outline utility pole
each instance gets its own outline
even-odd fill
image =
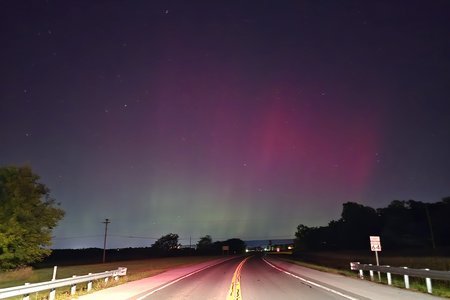
[[[428,207],[428,203],[425,204],[425,208],[428,224],[429,229],[432,245],[433,250],[436,249],[435,241],[434,236],[432,225],[431,218]]]
[[[104,222],[101,222],[105,224],[104,242],[103,253],[103,263],[105,263],[106,253],[106,246],[107,232],[108,224],[111,223],[109,219],[107,217]]]

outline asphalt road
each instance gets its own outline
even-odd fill
[[[142,299],[199,299],[212,300],[218,299],[222,300],[231,299],[253,300],[270,299],[328,299],[332,300],[339,299],[349,299],[324,289],[313,286],[272,267],[263,260],[261,256],[252,256],[242,264],[243,258],[238,258],[227,261],[197,273],[160,290],[154,292],[147,296],[143,295]],[[240,270],[240,277],[237,272]]]
[[[268,264],[259,256],[251,258],[247,261],[242,271],[241,278],[242,300],[248,300],[271,299],[284,299],[288,300],[293,299],[340,299],[348,299],[318,287],[313,286],[297,278],[280,271],[272,267]]]
[[[154,292],[149,296],[145,296],[141,299],[198,299],[210,300],[217,299],[223,300],[227,299],[227,296],[235,270],[243,258],[242,257],[238,257],[206,269],[162,289]]]
[[[443,299],[434,296],[379,284],[366,280],[357,279],[311,269],[278,259],[272,256],[255,255],[248,257],[226,257],[199,264],[173,269],[155,276],[131,282],[94,293],[78,298],[84,300],[120,300],[183,299],[208,300],[212,299],[227,300],[312,299],[326,300],[330,299],[365,300],[369,299],[378,300],[409,300],[413,299],[430,300]]]

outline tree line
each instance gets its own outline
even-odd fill
[[[223,241],[217,241],[213,242],[211,236],[207,235],[201,238],[196,245],[190,247],[182,246],[179,242],[179,238],[178,234],[170,233],[162,236],[150,246],[146,247],[132,247],[106,250],[106,262],[154,258],[157,257],[165,257],[207,255],[237,254],[245,252],[246,247],[245,242],[239,239],[234,238]],[[32,265],[38,267],[50,267],[54,265],[71,265],[93,263],[99,263],[102,259],[103,249],[97,248],[86,248],[84,249],[54,249],[49,256],[38,262],[34,262]],[[224,251],[222,246],[228,246],[228,250]]]
[[[375,209],[371,207],[352,202],[344,203],[340,219],[330,221],[327,226],[311,227],[302,224],[298,225],[295,235],[295,251],[340,250],[369,249],[369,236],[374,235],[380,236],[383,249],[428,248],[432,249],[450,246],[450,197],[447,197],[436,203],[428,203],[412,200],[394,200],[387,207]]]
[[[213,242],[211,235],[206,235],[200,238],[195,248],[182,248],[180,243],[178,241],[179,237],[178,234],[170,233],[159,238],[151,247],[153,255],[163,255],[161,256],[174,255],[184,252],[191,252],[192,254],[207,255],[214,255],[226,253],[227,254],[236,254],[243,253],[247,246],[243,240],[236,238],[229,239],[225,241],[217,241]]]

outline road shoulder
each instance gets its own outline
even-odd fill
[[[353,296],[359,299],[378,299],[376,300],[391,299],[402,300],[419,299],[429,300],[444,299],[439,297],[435,296],[384,285],[364,280],[347,277],[341,275],[324,272],[308,268],[283,260],[278,259],[267,255],[266,259],[274,265],[286,271],[308,280],[312,281],[330,288],[334,288],[339,291],[347,291]]]
[[[230,257],[225,257],[193,265],[181,267],[169,270],[160,274],[150,277],[130,282],[120,285],[102,290],[86,295],[77,298],[81,300],[116,300],[133,299],[143,294],[189,274],[207,268],[211,267],[233,258],[234,256]]]

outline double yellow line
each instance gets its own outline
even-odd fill
[[[250,257],[248,257],[241,261],[240,263],[237,267],[233,275],[232,281],[230,287],[228,295],[227,300],[241,300],[242,296],[240,286],[240,282],[241,270],[244,264]]]

